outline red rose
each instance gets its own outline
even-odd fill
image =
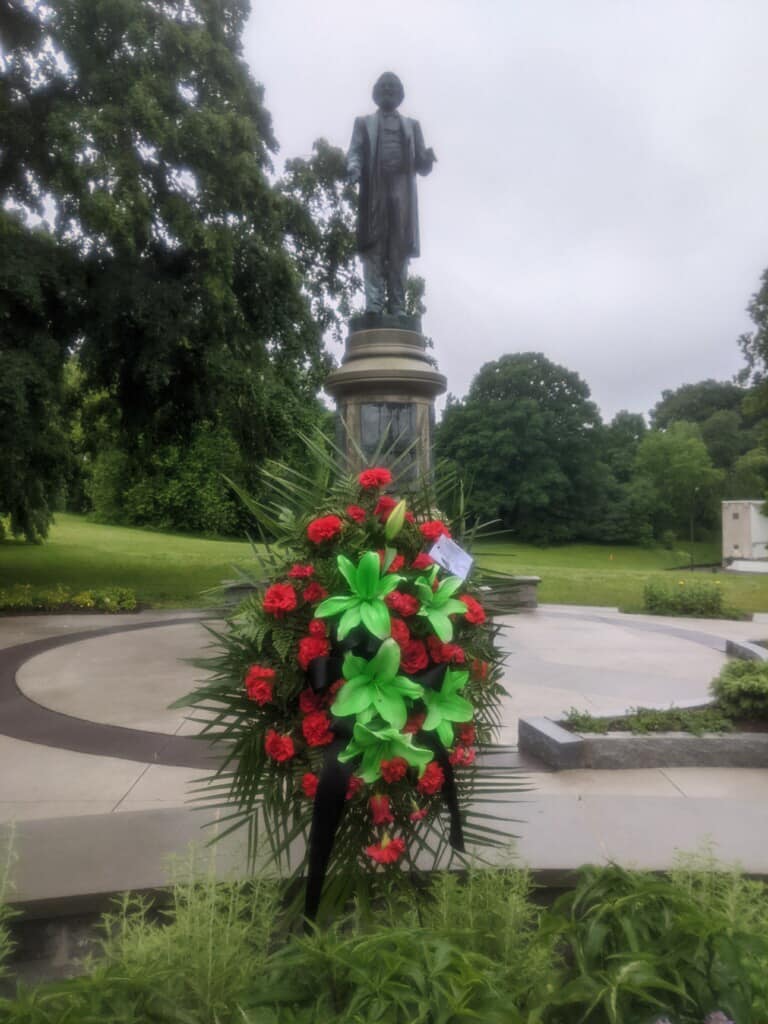
[[[427,569],[434,564],[434,560],[430,556],[425,553],[419,553],[414,559],[411,564],[411,568],[419,571]]]
[[[309,747],[315,747],[327,745],[333,741],[334,736],[330,729],[331,722],[327,714],[323,711],[313,711],[305,716],[302,722],[302,733]]]
[[[353,775],[350,779],[345,798],[347,801],[353,798],[364,784],[364,780],[361,778]]]
[[[424,643],[420,640],[416,639],[411,639],[403,648],[401,654],[401,668],[408,676],[427,668],[429,660]]]
[[[281,735],[271,728],[267,733],[265,740],[265,752],[272,759],[280,763],[288,761],[294,756],[295,752],[293,741],[289,735]]]
[[[393,783],[398,781],[404,777],[406,773],[408,765],[405,759],[400,757],[396,757],[389,760],[382,760],[380,766],[382,778],[388,783]]]
[[[361,472],[358,476],[358,483],[365,489],[375,489],[392,483],[392,475],[390,471],[384,468],[372,468]]]
[[[409,816],[409,820],[412,822],[417,822],[425,818],[428,812],[427,808],[416,808]]]
[[[391,618],[391,635],[401,647],[408,643],[410,639],[410,632],[405,622],[401,619]]]
[[[376,515],[382,523],[385,523],[394,508],[398,504],[396,500],[388,496],[382,496],[378,501],[374,509],[374,515]]]
[[[299,641],[299,647],[297,659],[302,669],[306,672],[310,662],[316,658],[329,655],[330,648],[329,641],[325,638],[311,635],[303,638]]]
[[[330,515],[312,520],[307,527],[307,535],[310,541],[316,544],[320,544],[324,541],[333,539],[341,532],[343,525],[341,519],[334,515]]]
[[[316,581],[311,581],[304,590],[302,595],[305,601],[309,603],[314,603],[325,599],[328,595],[328,591]]]
[[[470,747],[475,743],[476,735],[474,723],[470,722],[462,725],[457,731],[457,737],[460,743]]]
[[[323,698],[320,694],[317,694],[309,688],[305,688],[299,695],[299,709],[302,714],[308,714],[312,712],[321,711],[324,705]]]
[[[373,845],[365,848],[365,852],[371,859],[380,864],[391,864],[396,863],[405,853],[406,847],[404,842],[401,838],[389,839],[386,835],[379,846]]]
[[[418,733],[421,729],[426,718],[426,713],[419,712],[415,712],[408,716],[406,724],[402,729],[403,733],[410,734]]]
[[[430,657],[436,664],[464,664],[465,660],[465,652],[460,646],[452,643],[442,643],[436,636],[431,636],[426,639]]]
[[[442,769],[436,761],[432,761],[426,767],[416,787],[419,792],[426,795],[432,795],[438,793],[442,788],[445,781],[445,777]]]
[[[349,505],[346,509],[346,515],[355,522],[359,524],[365,520],[367,514],[364,508],[357,505]]]
[[[261,705],[267,704],[272,700],[273,694],[272,682],[275,677],[275,671],[270,668],[257,665],[252,665],[248,670],[244,683],[247,691],[248,697]]]
[[[441,536],[451,537],[451,533],[443,522],[436,520],[430,520],[420,525],[419,530],[424,538],[434,542]]]
[[[407,618],[414,615],[418,612],[420,605],[418,599],[411,595],[396,590],[385,596],[385,602],[390,610],[396,612],[404,618]]]
[[[314,567],[310,565],[294,564],[289,571],[287,575],[291,578],[302,579],[310,577],[314,574]]]
[[[265,593],[263,601],[263,609],[268,613],[273,615],[277,618],[281,618],[286,613],[292,611],[297,607],[297,597],[295,591],[291,585],[278,583],[270,586]]]
[[[308,629],[310,636],[323,637],[327,636],[327,628],[325,622],[319,619],[313,619],[309,624]]]
[[[369,807],[374,825],[385,825],[393,822],[394,818],[391,812],[389,797],[385,795],[373,795],[369,800]]]
[[[486,614],[481,604],[475,599],[469,595],[459,596],[459,600],[465,604],[467,608],[465,615],[466,621],[472,624],[481,624],[486,621]]]
[[[457,745],[449,756],[449,762],[453,765],[459,767],[464,767],[469,766],[475,761],[476,753],[474,749],[460,745]]]
[[[303,775],[301,784],[302,790],[305,796],[313,800],[316,794],[319,782],[318,776],[314,773],[308,772]]]

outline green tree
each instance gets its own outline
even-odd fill
[[[683,533],[693,540],[697,526],[716,524],[717,518],[716,503],[720,496],[725,473],[714,466],[697,426],[683,421],[674,421],[667,430],[651,430],[643,439],[639,447],[635,467],[636,480],[642,480],[653,489],[654,499],[653,525],[656,537],[660,537],[666,529]]]
[[[287,200],[268,180],[276,144],[260,87],[251,78],[241,55],[241,33],[248,10],[247,0],[169,0],[161,5],[139,0],[63,0],[58,4],[12,0],[3,102],[4,134],[0,175],[0,200],[23,213],[20,255],[34,244],[30,217],[45,216],[56,245],[47,251],[52,258],[65,248],[75,253],[80,279],[75,297],[78,333],[66,346],[75,349],[84,378],[81,392],[109,395],[118,410],[116,447],[129,455],[136,472],[150,471],[157,446],[187,446],[202,424],[225,431],[239,446],[245,471],[252,476],[265,455],[300,456],[295,430],[312,426],[323,413],[315,395],[329,365],[322,348],[321,327],[312,318],[301,259],[286,243]],[[61,358],[52,384],[61,381]]]
[[[664,429],[676,421],[702,423],[715,413],[725,410],[739,412],[747,392],[745,388],[732,382],[708,379],[694,384],[685,384],[675,389],[662,391],[662,397],[650,412],[651,426],[655,429]]]
[[[468,510],[486,519],[497,516],[521,538],[546,543],[584,536],[611,477],[599,454],[601,421],[596,407],[590,400],[588,386],[577,374],[549,361],[539,352],[505,356],[481,367],[463,401],[450,400],[436,434],[436,453],[472,476]]]
[[[619,483],[628,483],[632,477],[638,448],[648,429],[642,415],[621,410],[603,430],[603,449],[605,458],[614,476]]]

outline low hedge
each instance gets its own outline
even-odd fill
[[[5,589],[0,589],[0,613],[88,611],[109,613],[130,612],[137,610],[137,600],[135,592],[129,588],[117,586],[79,591],[75,591],[61,584],[46,588],[35,588],[28,584],[21,584]]]

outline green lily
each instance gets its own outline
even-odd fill
[[[398,535],[402,528],[405,520],[406,508],[406,501],[403,499],[394,507],[387,518],[385,526],[385,538],[388,544]]]
[[[362,754],[361,766],[358,772],[365,782],[371,783],[380,777],[380,768],[382,760],[391,760],[396,757],[403,758],[408,764],[417,768],[420,773],[433,758],[433,752],[413,745],[412,735],[402,733],[392,727],[373,729],[361,723],[356,723],[353,733],[353,737],[346,748],[338,756],[339,761],[347,762]]]
[[[422,728],[429,731],[435,730],[444,747],[449,748],[453,743],[453,722],[463,723],[471,720],[473,715],[473,706],[471,702],[458,694],[468,681],[470,674],[466,671],[457,671],[448,669],[445,675],[440,691],[424,690],[422,698],[427,708],[427,715]]]
[[[435,564],[426,576],[416,580],[415,585],[421,604],[418,615],[427,618],[439,639],[444,643],[453,640],[453,625],[449,617],[450,614],[464,614],[467,610],[464,604],[452,596],[462,584],[461,578],[454,576],[448,577],[439,584],[437,590],[433,591],[432,586],[440,568]]]
[[[408,713],[406,698],[416,699],[421,697],[423,692],[422,686],[397,673],[400,665],[400,648],[392,638],[388,638],[381,645],[375,656],[369,661],[350,652],[345,655],[342,672],[347,681],[340,690],[331,708],[332,712],[339,717],[356,715],[359,723],[367,723],[377,714],[393,729],[401,729],[406,722]]]
[[[383,639],[390,635],[391,627],[389,610],[383,599],[396,588],[402,577],[393,573],[382,576],[378,552],[368,551],[362,555],[357,567],[344,555],[338,555],[337,564],[351,591],[351,595],[330,597],[320,603],[315,612],[315,617],[324,618],[341,614],[337,629],[338,639],[343,640],[351,630],[361,624],[375,637]]]

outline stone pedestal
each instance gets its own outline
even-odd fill
[[[350,473],[374,462],[394,468],[401,482],[414,482],[431,472],[435,398],[446,391],[446,378],[438,372],[434,361],[428,354],[419,319],[370,314],[350,318],[350,330],[341,367],[330,374],[325,384],[325,391],[336,401],[338,446],[345,453]]]

